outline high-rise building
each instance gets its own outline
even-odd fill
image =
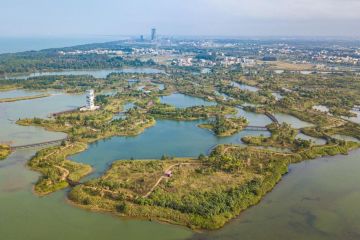
[[[156,39],[156,28],[152,28],[151,31],[151,41],[157,40]]]
[[[95,107],[94,101],[95,99],[94,90],[92,89],[88,90],[86,92],[86,108],[90,110],[94,109]]]

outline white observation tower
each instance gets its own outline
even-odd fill
[[[90,110],[94,109],[95,107],[94,101],[95,99],[94,90],[92,89],[88,90],[86,92],[86,108]]]
[[[84,111],[90,111],[99,109],[99,106],[95,106],[95,97],[94,90],[92,89],[90,89],[86,91],[86,103],[85,107],[84,107],[79,110]]]

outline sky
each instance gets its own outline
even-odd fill
[[[0,37],[29,36],[33,37],[46,36],[89,36],[108,35],[112,36],[150,34],[150,27],[156,27],[159,34],[179,36],[316,36],[360,37],[360,0],[126,0],[0,0]]]

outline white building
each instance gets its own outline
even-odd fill
[[[86,91],[86,103],[85,107],[84,107],[79,110],[84,111],[91,111],[99,109],[99,106],[95,106],[95,97],[94,90],[92,89]]]
[[[88,90],[86,92],[86,108],[91,109],[93,109],[95,106],[94,102],[95,100],[94,90],[92,89]]]

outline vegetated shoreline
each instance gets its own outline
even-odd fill
[[[179,211],[174,209],[164,208],[158,206],[136,205],[136,203],[130,203],[130,206],[136,211],[132,213],[120,213],[115,209],[110,210],[94,206],[81,204],[74,199],[70,197],[71,191],[68,195],[69,201],[72,201],[74,205],[91,210],[110,212],[118,216],[142,219],[149,219],[179,225],[186,226],[193,229],[217,229],[223,226],[230,220],[237,216],[246,209],[259,203],[264,196],[275,187],[282,177],[288,170],[288,164],[310,158],[316,158],[322,156],[338,154],[347,152],[353,148],[360,146],[358,145],[352,145],[348,147],[345,142],[345,149],[338,149],[339,145],[330,145],[316,149],[308,156],[297,156],[289,154],[279,153],[267,150],[255,150],[267,154],[278,154],[281,156],[292,156],[296,160],[287,160],[287,165],[274,170],[276,175],[271,175],[272,179],[267,180],[264,184],[258,186],[257,190],[252,190],[260,193],[246,196],[245,202],[240,202],[238,207],[233,211],[225,214],[215,215],[214,218],[220,217],[220,222],[214,222],[212,217],[201,220],[203,223],[197,223],[190,220],[195,216],[184,213],[179,213]],[[82,144],[87,146],[77,151],[68,153],[63,156],[65,164],[73,164],[77,170],[78,163],[67,160],[67,157],[79,152],[85,151],[90,143],[113,136],[113,133],[105,134],[101,135],[95,139],[84,139],[84,141],[71,143],[68,144]],[[36,189],[39,183],[41,188],[41,182],[38,182],[34,189],[36,194],[43,196],[58,190],[69,187],[68,179],[63,179],[48,189],[43,190]],[[40,120],[39,126],[45,127],[45,129],[53,131],[65,131],[52,122],[48,122],[45,120]],[[147,127],[151,127],[156,123],[155,118],[144,126],[131,133],[137,135],[142,133]],[[43,156],[49,149],[45,149],[38,152],[36,156],[30,160],[29,165],[39,156]],[[80,179],[87,175],[92,171],[91,170],[80,172],[76,179]],[[35,120],[29,122],[21,120],[18,123],[25,125],[37,124]],[[185,221],[176,221],[173,217],[178,216],[175,214],[181,214],[181,219],[191,219]],[[246,192],[249,187],[247,184],[238,186]],[[32,165],[31,169],[43,173],[41,168],[37,168]],[[217,148],[223,147],[225,145],[219,145],[211,152],[215,152]],[[169,215],[161,215],[163,210],[167,211]],[[115,163],[106,171],[110,171]],[[145,160],[136,160],[140,163]],[[39,181],[45,180],[40,177]],[[315,152],[320,149],[320,153]],[[58,168],[54,164],[53,168]],[[275,162],[275,164],[281,164],[281,163]],[[241,162],[242,158],[237,161]],[[142,212],[144,207],[145,212]],[[84,186],[82,184],[77,186]]]
[[[71,198],[75,203],[86,208],[112,212],[116,215],[146,219],[152,219],[179,225],[184,225],[193,229],[217,229],[238,215],[245,209],[258,203],[266,193],[273,189],[287,171],[288,164],[306,159],[316,158],[322,156],[345,153],[356,146],[346,142],[331,141],[328,125],[332,128],[338,127],[329,124],[330,120],[323,123],[319,119],[315,122],[324,127],[324,131],[313,128],[313,135],[329,139],[327,146],[304,147],[299,141],[296,146],[307,151],[297,154],[277,153],[266,150],[260,150],[251,156],[246,156],[256,152],[251,150],[244,152],[240,149],[236,149],[227,156],[226,150],[213,158],[201,160],[212,162],[212,168],[189,169],[201,172],[197,175],[188,177],[200,177],[202,181],[206,181],[207,176],[213,177],[214,190],[200,188],[190,191],[184,187],[179,188],[180,195],[170,191],[167,199],[157,190],[146,199],[142,192],[133,191],[135,197],[126,203],[118,197],[122,197],[122,189],[126,192],[137,185],[116,188],[115,196],[104,196],[104,192],[109,194],[109,189],[113,192],[112,186],[98,184],[101,177],[93,182],[84,183],[95,187],[95,191],[90,190],[90,195],[85,198]],[[27,125],[34,125],[44,127],[51,131],[64,131],[70,134],[70,140],[65,144],[75,144],[80,142],[88,144],[93,141],[117,135],[141,134],[143,125],[154,119],[188,120],[203,119],[227,113],[232,110],[223,106],[202,107],[198,106],[182,109],[166,104],[160,104],[155,98],[162,94],[144,95],[124,88],[121,95],[99,99],[104,106],[104,111],[88,113],[81,113],[67,114],[57,117],[53,121],[37,119],[21,121]],[[136,95],[136,109],[126,114],[131,118],[127,121],[119,120],[111,120],[114,114],[119,111],[119,106],[130,99],[134,99]],[[57,180],[53,182],[56,186],[52,189],[41,189],[47,194],[60,189],[68,187],[63,178],[63,174],[56,165],[51,165],[52,169],[57,175]],[[285,138],[275,138],[270,143],[295,145],[292,135],[282,129],[278,129],[281,137],[285,134]],[[254,178],[237,179],[229,185],[224,184],[224,188],[219,187],[224,180],[213,174],[228,174],[231,178],[237,175],[249,175]],[[222,207],[216,197],[222,198],[225,202],[230,201],[224,210],[212,209],[208,207],[209,203],[215,208]],[[198,205],[194,206],[191,201],[181,201],[184,192],[189,192]],[[102,202],[115,199],[110,206],[99,207],[96,202],[91,201],[91,197]],[[344,124],[344,129],[335,129],[334,132],[344,132],[352,127]],[[76,164],[66,162],[66,157],[73,154],[66,155],[61,163],[70,164],[76,170]],[[82,184],[72,189],[71,193],[81,190]],[[218,145],[212,152],[221,147],[229,148],[225,145]],[[216,200],[207,199],[207,193]],[[139,187],[146,189],[147,182]],[[307,117],[313,117],[312,112],[308,112]],[[169,186],[163,185],[165,193]],[[234,92],[234,96],[243,92]],[[162,168],[158,174],[164,174]],[[51,180],[51,176],[43,176]],[[219,124],[220,127],[229,124]],[[250,97],[256,93],[249,93]],[[127,211],[127,207],[134,211]],[[200,91],[200,97],[204,97]],[[259,153],[261,157],[255,157]],[[189,178],[183,178],[188,182]],[[45,149],[42,154],[46,155]],[[283,158],[278,160],[279,155]],[[273,109],[262,109],[268,111]],[[174,174],[175,182],[177,176]],[[327,116],[322,117],[328,120]],[[154,164],[159,165],[160,161]],[[180,200],[179,204],[175,200]],[[160,201],[165,201],[164,205]],[[179,206],[184,208],[179,210]],[[33,169],[38,171],[42,169]],[[111,171],[110,167],[107,172]]]
[[[165,68],[161,66],[155,65],[157,66],[145,65],[143,66],[127,66],[111,68],[105,68],[101,67],[97,68],[94,67],[90,68],[73,68],[55,69],[49,68],[51,69],[45,69],[33,71],[28,71],[13,73],[6,73],[6,79],[14,79],[27,75],[36,74],[51,73],[55,73],[59,72],[60,73],[64,72],[65,73],[69,71],[79,71],[77,72],[86,71],[102,71],[100,70],[109,71],[118,71],[130,69],[152,69],[160,71],[165,71]],[[36,77],[38,76],[29,76],[26,78]],[[0,92],[3,91],[8,91],[8,89],[4,89],[6,90],[0,90]],[[5,77],[4,76],[0,76],[0,79]]]
[[[91,211],[102,212],[109,212],[116,216],[123,217],[131,219],[138,219],[154,221],[154,220],[161,223],[168,223],[177,225],[182,226],[186,226],[190,228],[195,231],[211,230],[215,230],[222,227],[227,223],[240,215],[244,211],[249,208],[256,205],[270,192],[275,188],[277,184],[281,181],[283,176],[288,173],[289,166],[292,164],[296,164],[305,161],[312,160],[310,156],[309,158],[305,159],[299,159],[292,163],[290,162],[283,168],[279,169],[278,175],[275,176],[276,180],[274,182],[270,182],[263,184],[261,190],[261,194],[258,195],[249,202],[248,202],[242,207],[232,213],[232,217],[229,218],[219,226],[206,228],[198,227],[193,225],[189,225],[189,223],[176,221],[170,218],[166,218],[161,216],[157,216],[134,215],[129,215],[125,213],[120,213],[116,211],[102,208],[97,206],[85,205],[78,202],[71,198],[71,193],[70,191],[67,197],[67,201],[71,202],[72,205]],[[351,151],[356,149],[360,147],[360,144],[352,144],[344,149],[332,154],[329,153],[317,156],[315,159],[322,157],[329,157],[334,155],[343,154],[347,154]],[[151,206],[150,208],[155,211],[160,211],[163,209],[155,206]],[[117,160],[119,161],[114,161],[107,171],[109,171],[116,162],[121,161],[127,161],[125,160]],[[139,162],[146,161],[150,161],[145,159],[146,160],[132,160]],[[285,155],[290,155],[288,154],[284,154],[273,152],[276,154]],[[224,145],[219,145],[216,147],[221,147]],[[159,160],[151,160],[154,161],[161,161]],[[268,152],[270,150],[265,150]]]
[[[104,212],[109,213],[117,217],[128,219],[146,220],[159,222],[159,223],[176,225],[186,227],[185,224],[161,217],[155,217],[153,216],[149,217],[138,215],[140,216],[134,216],[123,214],[109,210],[97,207],[91,206],[87,206],[76,202],[69,197],[70,191],[66,195],[66,202],[75,207],[79,207],[79,208],[94,212]],[[270,192],[275,188],[277,184],[281,181],[283,176],[288,173],[288,168],[290,165],[299,163],[303,161],[308,161],[313,159],[308,159],[304,160],[300,160],[299,162],[291,163],[286,167],[286,170],[282,171],[276,181],[273,185],[267,185],[267,187],[263,189],[263,194],[259,195],[254,201],[247,206],[234,213],[235,217],[229,219],[226,223],[227,223],[235,219],[245,210],[256,205]],[[190,227],[194,232],[199,232],[219,229],[217,228],[211,229],[198,228],[194,228]],[[44,193],[40,193],[35,190],[35,184],[32,191],[39,196],[45,196],[53,192]],[[89,145],[90,144],[103,139],[99,139],[95,141],[87,143],[87,147],[81,150],[81,152],[86,150]],[[358,145],[348,149],[349,152],[354,150],[360,146]],[[123,160],[115,160],[111,165],[105,172],[109,170],[115,162],[120,161],[125,161]],[[93,170],[91,167],[90,171],[81,177],[82,178],[90,174]],[[135,161],[148,161],[153,159],[140,159]],[[330,155],[325,156],[321,156],[317,158],[324,157],[330,157]],[[214,148],[221,146],[222,145],[218,145]],[[155,161],[161,161],[159,160],[152,160]],[[30,169],[34,170],[36,169],[32,169],[30,166]],[[182,159],[187,159],[186,157]],[[70,156],[74,154],[68,155]]]
[[[19,101],[30,100],[41,98],[45,98],[51,96],[51,94],[47,94],[49,93],[45,94],[41,94],[32,96],[27,96],[11,98],[0,98],[0,103],[13,102]]]

